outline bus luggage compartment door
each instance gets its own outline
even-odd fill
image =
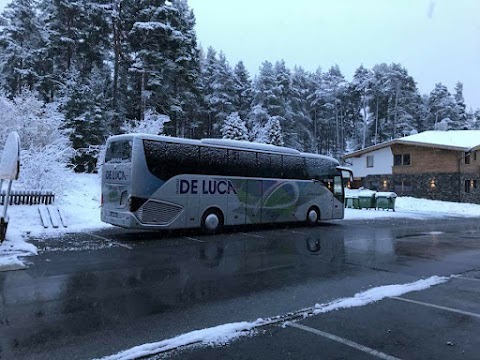
[[[263,203],[263,180],[247,180],[246,183],[247,186],[245,199],[246,209],[246,218],[247,224],[252,224],[264,222],[263,215],[262,207]]]
[[[228,209],[226,215],[226,225],[243,225],[249,223],[247,219],[247,205],[246,201],[247,193],[247,180],[238,180],[234,179],[229,181],[232,185],[234,190],[228,191]]]

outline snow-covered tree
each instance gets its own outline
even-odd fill
[[[164,128],[165,123],[169,122],[170,118],[166,115],[158,114],[154,110],[148,109],[145,114],[145,118],[141,121],[135,120],[130,120],[125,122],[122,129],[125,133],[142,133],[158,135],[163,134]]]
[[[455,91],[454,97],[455,103],[455,111],[457,118],[457,123],[455,127],[457,129],[462,129],[466,126],[467,118],[466,110],[466,106],[463,95],[463,85],[461,82],[457,82],[454,89]]]
[[[267,143],[270,144],[280,146],[284,146],[284,143],[282,131],[279,118],[278,116],[272,116],[268,121],[266,127]]]
[[[254,142],[267,143],[268,141],[266,130],[267,124],[270,118],[270,116],[266,110],[266,109],[259,105],[253,107],[248,116],[247,123],[247,127],[249,131],[250,140]]]
[[[229,115],[225,120],[222,126],[221,131],[223,139],[243,140],[245,141],[249,140],[248,131],[245,123],[239,116],[238,112],[234,112]]]
[[[353,78],[352,82],[353,90],[358,93],[360,102],[360,115],[362,119],[363,125],[362,137],[361,141],[361,146],[363,149],[366,145],[366,141],[368,129],[371,121],[372,116],[369,104],[372,95],[372,91],[373,73],[361,65],[355,72]]]
[[[428,106],[429,106],[429,120],[431,128],[435,129],[440,122],[445,119],[444,123],[447,122],[449,126],[453,126],[456,119],[455,107],[456,105],[454,100],[446,86],[440,83],[436,83],[434,90],[430,94]]]
[[[106,128],[104,118],[104,114],[101,107],[102,102],[101,95],[97,92],[101,90],[97,83],[98,79],[93,76],[91,76],[86,79],[82,79],[78,70],[72,66],[64,93],[62,110],[64,111],[66,126],[71,129],[70,137],[73,147],[76,151],[72,162],[76,172],[93,172],[96,168],[96,163],[98,156],[97,148],[105,142]],[[92,75],[97,74],[93,71]]]
[[[0,143],[3,144],[11,131],[17,131],[20,137],[21,149],[21,166],[19,180],[13,184],[19,189],[35,190],[49,189],[61,194],[66,185],[64,181],[65,174],[71,172],[67,167],[73,152],[68,135],[69,130],[63,127],[63,115],[59,112],[57,103],[46,104],[38,99],[35,93],[24,91],[12,100],[0,95],[0,122],[2,126],[0,130]]]
[[[239,115],[242,119],[245,119],[249,113],[252,100],[252,85],[249,74],[243,62],[241,61],[237,63],[234,69],[234,77],[235,83],[234,87],[235,91],[235,98],[233,104]]]
[[[41,91],[44,80],[44,76],[49,76],[45,72],[51,70],[48,66],[48,60],[46,54],[46,38],[45,34],[42,30],[42,25],[36,13],[37,0],[17,0],[8,4],[2,15],[2,19],[3,25],[0,29],[0,71],[2,75],[0,83],[10,97],[16,96],[25,88],[31,91],[36,90]]]
[[[316,151],[314,133],[314,126],[310,111],[310,105],[308,100],[309,92],[312,86],[311,79],[303,68],[299,67],[295,67],[291,76],[289,103],[289,116],[292,126],[290,138],[291,138],[287,145],[305,151]]]

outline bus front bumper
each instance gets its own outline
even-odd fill
[[[117,226],[126,228],[130,228],[141,227],[141,225],[137,219],[130,213],[112,210],[104,209],[102,207],[101,214],[101,221],[110,224]]]

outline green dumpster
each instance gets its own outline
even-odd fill
[[[359,190],[346,188],[345,191],[345,199],[344,203],[346,209],[347,208],[359,209],[359,201],[358,194]]]
[[[376,208],[379,209],[387,209],[387,210],[391,209],[395,212],[395,202],[397,195],[396,193],[392,192],[377,192],[375,196],[376,198]]]
[[[359,200],[358,196],[354,195],[346,195],[345,200],[345,207],[348,208],[359,209]]]
[[[372,208],[376,208],[376,201],[375,196],[376,192],[371,190],[362,190],[358,193],[359,203],[359,208],[363,209],[364,208],[368,208],[366,209]]]

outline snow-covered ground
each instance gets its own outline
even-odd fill
[[[5,270],[8,266],[12,269],[21,268],[25,265],[21,258],[37,254],[37,248],[32,244],[28,242],[29,236],[53,236],[68,232],[76,232],[110,227],[110,225],[100,222],[100,179],[98,175],[92,174],[74,174],[64,181],[69,184],[69,189],[63,196],[57,197],[55,203],[66,215],[68,228],[59,227],[55,229],[51,227],[44,229],[41,222],[37,206],[15,205],[8,207],[9,224],[6,239],[0,247],[0,267]],[[469,217],[480,217],[480,205],[437,201],[404,197],[398,197],[396,201],[395,211],[367,209],[360,210],[347,208],[345,212],[345,219],[404,218],[426,218],[452,216]]]

